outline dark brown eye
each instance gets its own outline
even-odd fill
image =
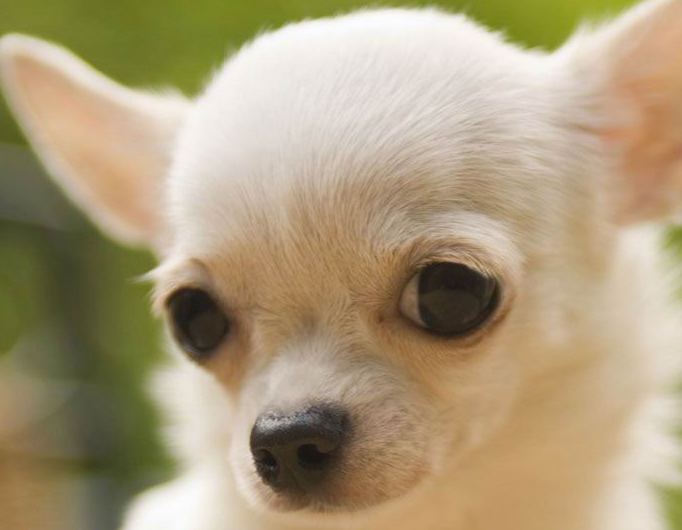
[[[187,288],[176,292],[168,299],[167,306],[170,316],[173,335],[181,347],[195,358],[202,359],[208,358],[220,344],[229,331],[230,325],[226,316],[211,296],[201,289]]]
[[[444,262],[428,265],[413,277],[406,287],[401,299],[401,310],[404,315],[421,327],[435,334],[451,337],[463,336],[472,332],[485,323],[493,314],[499,303],[499,285],[497,280],[462,264]]]

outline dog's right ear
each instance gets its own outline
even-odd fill
[[[163,236],[162,207],[162,188],[175,138],[186,114],[188,103],[181,97],[173,95],[159,95],[128,89],[103,76],[64,49],[40,40],[20,35],[9,35],[0,39],[0,78],[10,106],[33,147],[54,178],[64,189],[69,197],[87,213],[101,229],[123,242],[158,247]]]

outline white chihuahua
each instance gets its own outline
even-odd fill
[[[682,209],[682,0],[652,0],[600,29],[582,31],[555,53],[528,52],[512,46],[463,17],[432,10],[368,10],[334,18],[302,22],[259,37],[227,61],[198,98],[133,91],[108,80],[58,46],[15,34],[1,40],[2,80],[12,108],[40,157],[71,198],[111,235],[153,248],[162,263],[154,272],[156,306],[168,319],[178,354],[157,387],[172,416],[170,438],[182,466],[181,477],[142,496],[127,516],[126,530],[281,530],[335,528],[364,530],[659,530],[665,526],[653,484],[675,479],[674,403],[671,387],[679,373],[682,333],[658,254],[658,231],[649,225]]]

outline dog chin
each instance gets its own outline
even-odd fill
[[[368,499],[349,498],[343,494],[336,495],[332,494],[311,496],[304,493],[297,495],[285,494],[279,494],[259,484],[255,487],[247,488],[250,490],[245,496],[248,503],[253,509],[266,515],[276,516],[279,521],[284,520],[289,523],[303,527],[309,526],[326,528],[345,527],[361,520],[370,520],[392,511],[416,496],[428,480],[420,480],[401,491],[395,491],[390,495]]]

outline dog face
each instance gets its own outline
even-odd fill
[[[682,2],[649,2],[601,31],[578,36],[553,55],[520,51],[463,18],[432,11],[376,10],[293,25],[255,40],[230,60],[196,100],[135,92],[108,81],[59,48],[24,37],[7,37],[2,44],[3,79],[17,116],[45,162],[75,200],[107,231],[126,241],[149,244],[161,258],[154,273],[156,307],[166,316],[179,356],[188,360],[187,392],[176,389],[203,423],[227,425],[225,437],[211,430],[189,450],[193,462],[209,451],[227,464],[242,494],[257,508],[277,512],[358,512],[402,498],[449,473],[508,424],[529,380],[574,363],[583,330],[592,327],[604,280],[610,272],[620,233],[635,221],[661,218],[681,205],[682,79],[674,51],[682,47]]]

